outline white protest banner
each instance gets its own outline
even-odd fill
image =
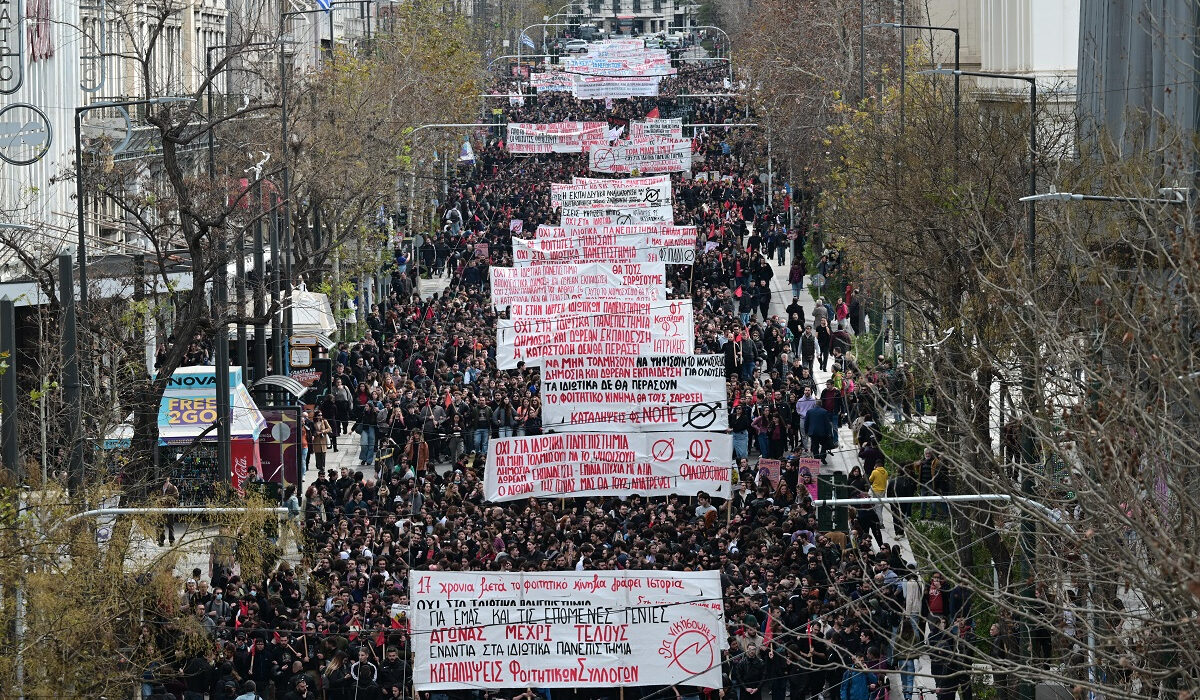
[[[699,355],[597,356],[593,355],[549,356],[542,359],[541,390],[544,429],[558,432],[603,431],[726,430],[728,426],[724,356],[718,355]],[[618,382],[624,382],[625,389],[616,389]]]
[[[690,354],[695,350],[693,307],[690,299],[659,302],[641,302],[595,298],[587,300],[574,299],[572,311],[559,311],[563,303],[529,303],[513,304],[509,307],[511,319],[497,319],[497,369],[515,369],[520,361],[531,367],[541,365],[542,358],[549,355],[575,355],[582,354],[635,356],[650,354]]]
[[[665,139],[645,139],[638,141],[622,142],[615,146],[598,147],[591,150],[589,156],[589,168],[593,171],[613,174],[674,172],[690,170],[692,161],[691,141],[687,139]]]
[[[562,226],[579,225],[629,225],[659,223],[672,223],[674,219],[673,207],[669,205],[650,207],[613,207],[605,205],[563,207],[560,211]]]
[[[572,75],[561,71],[547,71],[545,72],[535,72],[530,74],[529,79],[530,85],[537,90],[538,93],[547,92],[574,92],[574,80]]]
[[[665,223],[654,223],[652,224],[615,225],[584,225],[572,224],[560,226],[539,226],[535,236],[537,240],[571,238],[594,236],[623,236],[639,234],[651,234],[657,236],[657,240],[671,240],[670,245],[680,245],[689,244],[694,246],[696,242],[697,230],[695,226],[677,226]],[[658,245],[668,245],[668,243],[658,243]]]
[[[508,125],[505,146],[509,153],[518,154],[580,153],[594,146],[607,144],[607,122],[570,122],[540,123],[512,123]]]
[[[565,71],[575,75],[581,75],[601,77],[625,78],[629,76],[648,77],[666,77],[677,75],[677,69],[670,66],[668,59],[658,59],[642,62],[630,60],[623,58],[615,59],[597,59],[590,62],[578,60],[565,66]]]
[[[534,241],[513,240],[513,266],[552,264],[570,262],[660,262],[689,265],[695,261],[696,228],[653,224],[626,226],[573,226],[561,227],[539,226]]]
[[[672,203],[672,194],[670,176],[665,175],[642,178],[612,179],[601,179],[589,178],[585,182],[559,183],[551,183],[551,203],[554,208],[564,206],[575,207],[579,206],[602,205],[615,207],[632,206],[644,206],[651,207]]]
[[[662,78],[658,76],[619,78],[599,76],[573,75],[574,82],[573,91],[575,97],[582,100],[589,99],[604,99],[608,98],[619,99],[637,97],[657,97],[659,93],[659,84]]]
[[[523,233],[523,220],[519,219],[510,219],[509,226],[510,234],[519,235]]]
[[[648,119],[644,121],[633,121],[630,125],[630,138],[682,138],[682,117],[674,119]]]
[[[721,649],[726,638],[720,571],[681,572],[649,570],[619,571],[470,572],[412,570],[410,576],[414,662],[412,682],[417,691],[517,688],[576,688],[685,684],[713,688],[722,688]]]
[[[659,261],[671,264],[692,265],[695,260],[695,233],[689,237],[665,237],[655,233],[636,233],[626,234],[596,233],[567,237],[542,238],[530,241],[517,238],[512,240],[514,266],[557,264],[573,262],[654,262]],[[570,230],[557,227],[545,227],[561,231]],[[599,227],[606,229],[632,227]]]
[[[502,307],[521,302],[541,303],[565,301],[575,299],[619,299],[648,302],[665,300],[665,265],[661,263],[631,263],[627,264],[585,263],[586,264],[546,265],[532,267],[490,268],[493,306]]]
[[[725,433],[685,431],[664,433],[636,432],[607,433],[579,432],[497,439],[490,443],[485,475],[485,500],[493,502],[530,498],[625,496],[695,495],[702,491],[717,497],[727,497],[730,491],[732,437]]]

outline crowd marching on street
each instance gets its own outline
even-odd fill
[[[809,487],[819,469],[843,471],[853,493],[881,495],[939,494],[951,478],[931,449],[913,463],[886,463],[879,445],[883,426],[921,416],[927,404],[910,369],[854,342],[866,330],[868,298],[852,285],[814,290],[813,276],[842,280],[840,252],[823,250],[808,209],[779,192],[770,204],[759,174],[766,159],[760,133],[735,127],[704,127],[690,135],[696,165],[691,176],[672,174],[675,223],[698,230],[694,265],[667,265],[667,298],[694,300],[695,353],[723,356],[735,491],[729,500],[707,495],[533,498],[493,503],[485,498],[484,460],[496,439],[545,433],[538,368],[497,369],[497,312],[490,300],[492,270],[513,265],[511,221],[522,220],[525,231],[557,223],[549,184],[589,175],[586,152],[514,157],[505,148],[503,132],[479,143],[438,206],[441,230],[393,253],[390,293],[365,313],[367,332],[332,349],[335,367],[331,389],[305,417],[304,483],[289,488],[284,500],[302,536],[299,556],[285,557],[267,580],[245,580],[229,570],[196,571],[183,584],[176,619],[144,632],[146,647],[179,649],[178,664],[160,666],[144,683],[146,697],[365,700],[414,697],[409,571],[500,571],[636,570],[719,571],[730,648],[722,652],[723,691],[687,685],[596,688],[420,691],[420,700],[510,698],[687,700],[737,698],[874,700],[970,696],[968,647],[995,632],[973,628],[971,591],[918,566],[904,540],[904,524],[945,515],[935,507],[852,509],[848,531],[821,530]],[[670,94],[727,93],[724,70],[681,68],[687,76],[663,80],[661,97],[582,101],[565,92],[547,93],[504,108],[507,122],[604,121],[619,127],[675,103]],[[737,97],[692,98],[688,122],[732,125],[746,120],[746,107]],[[178,646],[179,636],[198,632],[212,643]],[[759,467],[759,459],[780,460],[777,471]],[[438,292],[418,294],[436,280]]]

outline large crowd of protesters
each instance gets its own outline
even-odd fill
[[[918,573],[893,542],[884,541],[878,507],[853,511],[846,531],[821,531],[799,459],[855,447],[839,444],[839,426],[853,425],[860,463],[846,476],[854,492],[905,495],[939,490],[946,475],[935,454],[885,471],[877,426],[923,409],[908,368],[856,358],[853,340],[864,324],[865,302],[853,287],[831,291],[806,315],[806,251],[815,249],[808,212],[788,212],[782,196],[770,207],[757,175],[764,156],[758,136],[748,129],[707,127],[693,134],[697,165],[691,177],[674,176],[675,223],[698,226],[699,239],[695,266],[669,266],[668,295],[695,300],[696,352],[724,355],[737,488],[730,502],[706,497],[567,498],[490,504],[484,501],[483,470],[490,439],[543,431],[537,369],[496,370],[495,321],[488,285],[490,267],[511,265],[510,219],[522,219],[527,230],[554,221],[549,184],[588,174],[586,158],[576,155],[512,157],[497,136],[480,145],[438,209],[445,226],[417,249],[395,252],[390,294],[366,314],[367,333],[336,348],[332,388],[306,416],[307,480],[284,496],[302,541],[299,564],[282,562],[266,580],[245,580],[226,569],[196,573],[183,584],[176,623],[147,634],[146,644],[171,645],[179,630],[201,631],[212,643],[191,646],[145,679],[145,696],[224,699],[351,700],[413,697],[407,575],[412,569],[522,571],[593,569],[720,570],[730,646],[723,659],[724,691],[687,686],[627,688],[622,697],[674,700],[836,697],[851,700],[888,698],[888,672],[899,672],[901,698],[912,698],[916,660],[931,648],[956,649],[973,639],[970,591]],[[581,102],[560,92],[506,108],[508,121],[627,120],[678,106],[668,98]],[[492,698],[616,698],[619,689],[514,689],[421,693],[421,700],[484,700]],[[745,105],[729,97],[693,100],[689,118],[700,124],[736,123],[745,117]],[[940,698],[968,692],[965,661],[949,652],[934,662]],[[688,93],[724,92],[722,72],[686,76]],[[423,298],[414,292],[419,276],[449,276],[446,291]],[[326,469],[325,457],[332,451],[356,451],[359,469]],[[787,268],[790,289],[777,299],[774,263]],[[756,466],[758,458],[780,459],[778,477]],[[837,259],[815,251],[823,266]],[[897,511],[897,524],[915,514]]]

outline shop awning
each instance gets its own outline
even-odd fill
[[[298,399],[307,391],[307,387],[302,384],[298,381],[286,375],[270,375],[255,382],[253,386],[256,388],[263,387],[274,387],[282,389],[294,397]]]
[[[215,366],[191,366],[179,368],[172,374],[160,405],[158,424],[160,444],[181,444],[200,438],[205,441],[217,440],[216,429],[212,427],[216,419],[216,383]],[[265,420],[242,381],[241,367],[230,367],[229,374],[230,386],[231,438],[256,440],[266,424]]]
[[[338,327],[328,296],[322,293],[309,291],[301,284],[298,288],[294,288],[292,294],[292,309],[293,335],[307,335],[318,334],[330,337],[336,334]],[[247,299],[245,313],[249,316],[253,316],[253,300]],[[228,329],[230,337],[235,337],[237,328],[235,324],[229,324]],[[265,328],[266,337],[271,337],[271,327],[268,323]],[[286,297],[280,301],[286,303]]]

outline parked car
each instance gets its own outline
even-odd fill
[[[565,46],[565,51],[568,53],[587,53],[588,42],[582,39],[573,39],[575,40],[568,41]]]

